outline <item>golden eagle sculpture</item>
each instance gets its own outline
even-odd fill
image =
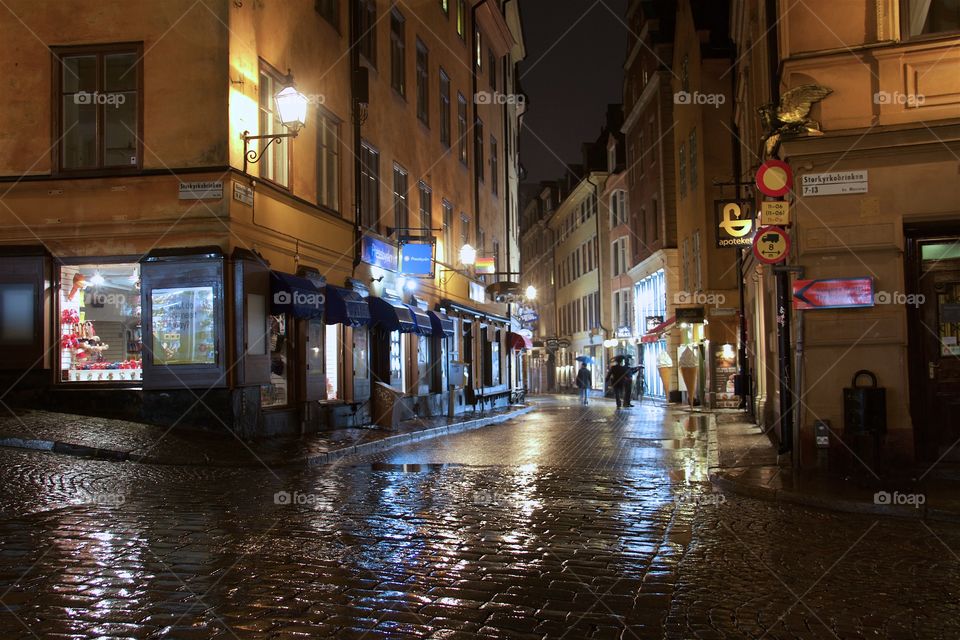
[[[804,84],[789,90],[782,94],[779,105],[767,105],[758,109],[762,124],[767,133],[764,139],[764,147],[765,157],[771,157],[776,153],[783,135],[788,134],[798,135],[802,134],[817,136],[822,135],[819,122],[808,118],[813,105],[832,93],[832,89],[814,84]]]

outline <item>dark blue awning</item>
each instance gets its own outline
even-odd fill
[[[454,328],[453,321],[448,318],[444,313],[435,311],[427,311],[433,328],[433,334],[445,338],[454,336]]]
[[[416,325],[416,332],[421,335],[426,335],[428,336],[433,334],[433,330],[431,322],[426,310],[423,310],[414,305],[405,305],[410,309],[413,314]]]
[[[290,313],[297,318],[319,318],[323,317],[325,296],[321,290],[314,283],[307,279],[279,272],[271,272],[271,313],[276,314]]]
[[[370,324],[371,316],[367,302],[358,292],[333,286],[328,284],[325,288],[326,298],[326,324],[342,324],[353,327],[364,326]]]
[[[368,303],[372,319],[372,323],[387,331],[398,331],[402,333],[412,333],[416,331],[416,322],[410,308],[399,300],[394,299],[370,297]]]

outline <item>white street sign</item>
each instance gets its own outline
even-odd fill
[[[867,170],[849,171],[807,174],[801,176],[802,196],[814,196],[868,193],[868,174]]]

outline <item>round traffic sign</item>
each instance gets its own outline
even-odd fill
[[[766,160],[756,172],[755,181],[758,188],[762,194],[772,197],[776,197],[783,196],[791,190],[793,185],[793,180],[792,171],[787,163],[779,160]]]
[[[759,229],[753,240],[753,252],[758,261],[768,264],[773,264],[781,262],[788,256],[791,244],[789,237],[784,229],[774,226],[766,226]]]

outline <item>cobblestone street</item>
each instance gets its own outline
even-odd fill
[[[960,526],[832,513],[714,493],[708,481],[708,429],[680,414],[647,404],[619,413],[606,401],[582,408],[569,399],[544,399],[537,411],[507,423],[305,470],[209,469],[95,461],[31,451],[0,450],[0,637],[265,638],[325,637],[702,638],[954,638],[960,636],[957,586],[960,582]]]

